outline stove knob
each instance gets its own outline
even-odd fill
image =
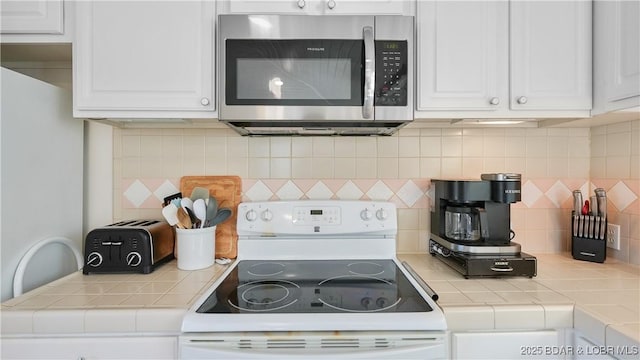
[[[131,253],[127,254],[126,259],[127,265],[134,267],[139,265],[141,262],[141,255],[137,252],[129,252]]]
[[[257,214],[255,210],[252,209],[248,211],[245,216],[246,219],[251,222],[255,221],[257,218]]]
[[[273,215],[271,211],[267,209],[262,212],[261,217],[262,220],[267,222],[272,220],[273,219]]]
[[[388,304],[389,302],[387,298],[383,297],[379,297],[376,301],[376,306],[377,304],[378,308],[385,308]]]
[[[368,309],[372,302],[372,298],[368,297],[365,297],[361,299],[361,304],[363,308]]]
[[[380,209],[376,211],[376,215],[377,219],[383,221],[387,219],[388,215],[387,211],[383,208],[380,208]]]
[[[87,257],[87,265],[89,265],[93,267],[97,267],[101,265],[103,260],[102,256],[100,253],[96,252],[91,252]]]
[[[360,216],[362,220],[367,221],[371,220],[373,215],[372,216],[372,212],[368,209],[365,209],[361,211]]]

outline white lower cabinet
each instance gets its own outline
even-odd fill
[[[541,330],[537,331],[524,331],[456,332],[451,334],[451,359],[458,359],[571,359],[564,354],[565,334],[564,330]]]
[[[21,338],[2,338],[1,343],[1,359],[82,359],[86,360],[97,359],[177,359],[177,337],[170,336],[162,337],[141,337],[132,336],[128,337],[71,337]]]
[[[572,359],[577,360],[613,360],[617,359],[611,356],[607,352],[607,348],[603,346],[597,345],[593,342],[588,339],[578,331],[574,331],[573,346],[575,350]]]

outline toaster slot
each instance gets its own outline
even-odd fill
[[[111,248],[110,252],[112,259],[112,261],[117,262],[119,265],[122,261],[122,244],[123,244],[122,240],[119,236],[111,242]]]
[[[126,221],[122,221],[109,225],[107,226],[109,227],[146,227],[154,225],[159,223],[161,221],[155,220],[124,220]]]

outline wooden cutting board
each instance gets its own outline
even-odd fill
[[[184,197],[189,197],[195,187],[200,187],[208,189],[210,196],[214,197],[218,203],[218,207],[227,207],[232,209],[232,215],[225,221],[217,226],[216,231],[215,258],[224,257],[234,259],[237,257],[237,234],[236,227],[238,206],[241,201],[242,182],[240,177],[236,176],[183,176],[180,181],[180,190]]]

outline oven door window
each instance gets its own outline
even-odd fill
[[[226,53],[225,96],[227,105],[277,105],[300,106],[363,106],[364,69],[362,65],[364,56],[362,40],[242,40],[226,39]]]

